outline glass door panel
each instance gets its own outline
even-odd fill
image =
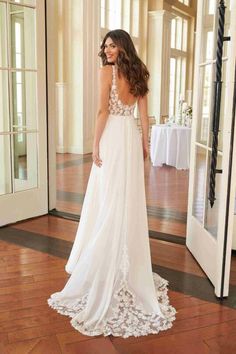
[[[225,17],[226,35],[230,33],[231,41],[223,44],[225,58],[224,56],[222,63],[222,74],[221,78],[222,84],[217,154],[217,161],[215,183],[211,180],[211,186],[215,187],[215,199],[212,206],[209,200],[212,146],[213,133],[212,126],[215,82],[216,78],[216,48],[218,28],[218,6],[223,3],[215,0],[198,1],[197,17],[196,49],[194,87],[193,122],[191,160],[190,168],[188,213],[186,245],[200,264],[215,287],[215,295],[220,296],[227,296],[228,290],[229,261],[231,254],[231,250],[225,240],[232,238],[232,234],[225,236],[225,226],[229,219],[226,213],[226,205],[228,189],[230,145],[231,123],[232,117],[233,95],[232,85],[236,52],[236,47],[234,43],[236,35],[236,16],[230,12],[229,2],[225,2],[226,6]],[[232,230],[231,226],[226,230]]]
[[[0,70],[0,132],[5,132],[9,131],[10,127],[9,122],[9,103],[8,84],[8,71],[6,70]]]
[[[208,64],[201,67],[200,68],[200,81],[202,86],[201,93],[201,97],[199,97],[199,101],[200,105],[199,110],[199,117],[201,117],[202,118],[197,121],[198,126],[197,131],[197,142],[198,142],[205,145],[207,144],[209,127],[210,113],[211,96],[212,90],[212,64]]]
[[[198,145],[196,148],[195,167],[194,193],[193,202],[193,214],[197,219],[200,223],[203,223],[204,212],[205,196],[204,189],[205,191],[206,173],[206,162],[207,154],[206,156],[207,151]]]
[[[1,3],[0,1],[0,68],[5,67],[7,67],[7,45],[6,41],[7,35],[7,31],[6,12],[6,3]]]
[[[218,238],[217,237],[219,218],[219,210],[220,194],[221,190],[222,174],[216,174],[216,179],[215,200],[213,209],[210,205],[210,202],[208,198],[205,199],[205,214],[204,227],[214,238]],[[222,169],[222,156],[218,155],[217,164],[217,169]],[[207,182],[209,181],[209,175],[211,159],[211,155],[209,151],[208,158],[208,175]],[[207,183],[206,189],[206,196],[210,195],[209,194],[209,183]]]
[[[37,129],[37,80],[37,72],[21,71],[17,71],[12,73],[12,104],[13,126],[13,130],[21,129],[23,128],[28,130]]]
[[[12,68],[36,69],[36,59],[35,36],[35,9],[22,6],[10,5],[11,37],[11,64]]]
[[[14,183],[14,188],[16,192],[33,188],[36,188],[38,185],[38,161],[37,138],[37,133],[19,133],[14,135],[14,178],[15,176]]]
[[[0,207],[1,213],[0,226],[6,224],[45,213],[48,209],[47,198],[47,157],[46,113],[45,50],[45,4],[44,0],[32,1],[14,1],[5,0],[4,2],[0,0],[0,122]]]
[[[9,194],[7,193],[12,193],[11,169],[11,159],[10,150],[11,152],[10,145],[10,136],[8,135],[0,135],[0,164],[1,168],[0,177],[0,195]]]

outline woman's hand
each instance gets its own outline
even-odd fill
[[[93,162],[99,167],[103,166],[102,165],[102,160],[100,159],[99,152],[99,148],[98,146],[94,146],[93,148],[92,159],[93,157]]]
[[[149,155],[149,148],[148,143],[143,143],[143,155],[144,161]]]

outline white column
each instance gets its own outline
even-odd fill
[[[149,115],[155,116],[157,124],[161,121],[161,117],[168,115],[169,93],[169,83],[170,61],[171,32],[171,21],[174,15],[165,10],[159,10],[157,11],[150,11],[148,14],[148,61],[147,65],[150,72],[150,78],[149,87],[150,91],[149,96]]]
[[[100,43],[100,0],[89,0],[85,1],[77,0],[57,0],[58,7],[57,42],[57,63],[55,63],[57,72],[56,79],[56,106],[55,110],[57,114],[57,152],[65,153],[65,152],[82,154],[91,152],[93,140],[95,122],[97,110],[97,91],[99,60],[98,54]]]
[[[68,81],[67,103],[66,128],[68,130],[67,139],[67,152],[74,153],[78,153],[82,154],[92,152],[92,147],[94,132],[94,128],[97,110],[97,87],[98,79],[99,59],[98,55],[100,40],[100,0],[88,0],[86,1],[74,0],[68,2],[69,10],[67,26],[68,24],[67,50],[67,54],[64,53],[64,58],[67,62],[64,72],[66,81]]]

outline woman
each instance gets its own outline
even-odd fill
[[[138,57],[134,46],[128,33],[122,30],[114,30],[107,33],[101,45],[100,55],[104,66],[100,69],[99,109],[96,123],[93,150],[93,163],[87,187],[78,230],[69,259],[66,265],[66,271],[71,275],[63,290],[53,294],[48,301],[49,305],[60,313],[72,317],[71,324],[80,332],[90,336],[102,334],[125,337],[146,335],[170,328],[175,317],[176,310],[169,304],[167,293],[167,281],[152,272],[149,243],[144,178],[144,160],[148,155],[147,83],[149,76],[147,68]],[[133,113],[137,102],[142,124],[142,139],[135,122]]]

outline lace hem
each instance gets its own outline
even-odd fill
[[[103,320],[101,324],[95,328],[86,326],[83,321],[77,320],[79,313],[86,308],[87,299],[87,295],[73,303],[64,303],[61,301],[54,300],[53,298],[48,299],[48,304],[60,314],[70,316],[71,318],[71,325],[80,332],[85,335],[92,336],[103,334],[105,336],[111,335],[126,338],[130,336],[134,336],[136,337],[151,334],[157,334],[159,331],[166,330],[172,327],[172,322],[176,319],[175,314],[178,312],[169,303],[169,299],[167,294],[168,290],[168,281],[162,278],[158,274],[153,273],[154,282],[156,290],[157,299],[162,313],[164,317],[161,317],[159,313],[153,312],[149,313],[143,310],[143,308],[136,303],[136,298],[125,281],[114,296],[117,301],[117,305],[112,308],[112,316]]]

